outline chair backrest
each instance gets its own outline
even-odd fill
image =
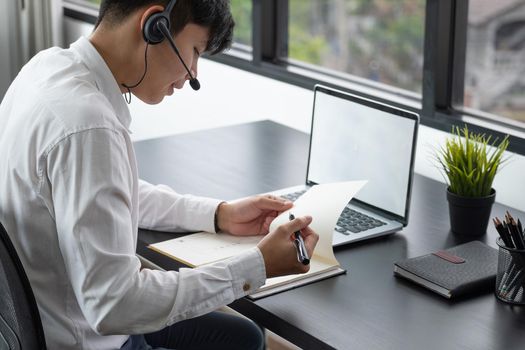
[[[43,329],[37,305],[29,282],[19,258],[12,243],[3,226],[0,223],[0,349],[45,349],[46,347]]]

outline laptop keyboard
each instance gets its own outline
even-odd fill
[[[345,207],[336,225],[335,230],[343,234],[348,235],[354,234],[387,224],[384,222],[379,220],[349,208],[350,207]],[[280,196],[289,200],[293,201],[297,200],[300,196],[306,192],[306,189],[301,191],[295,192],[283,195]]]

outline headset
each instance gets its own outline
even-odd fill
[[[131,101],[131,96],[130,89],[138,86],[144,78],[147,70],[147,50],[149,45],[156,45],[161,43],[165,39],[167,39],[171,47],[183,65],[190,78],[189,82],[192,89],[196,91],[200,89],[200,83],[192,74],[188,67],[182,58],[179,51],[172,38],[170,28],[170,14],[177,1],[178,0],[170,0],[164,11],[151,14],[146,20],[142,31],[144,40],[147,44],[145,52],[145,69],[142,77],[139,82],[131,86],[124,84],[120,84],[128,89],[128,94],[130,95],[128,103]]]

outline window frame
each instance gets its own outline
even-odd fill
[[[88,3],[82,0],[63,0],[63,15],[66,17],[89,23],[94,25],[96,23],[98,16],[98,9],[96,5]]]
[[[510,140],[509,151],[525,155],[525,127],[518,122],[480,111],[467,108],[463,105],[469,1],[459,0],[426,0],[425,14],[422,95],[340,72],[298,62],[288,58],[288,0],[252,0],[252,50],[235,45],[226,53],[206,57],[211,60],[290,84],[312,90],[314,85],[318,83],[409,110],[420,114],[421,124],[450,133],[453,126],[466,124],[473,132],[489,133],[500,139],[508,135]],[[95,24],[98,12],[95,6],[73,0],[64,0],[64,16]]]

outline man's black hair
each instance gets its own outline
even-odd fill
[[[207,44],[206,51],[212,55],[223,51],[231,46],[233,33],[234,21],[231,13],[229,0],[178,0],[175,5],[171,13],[170,19],[171,25],[171,31],[173,35],[177,34],[189,23],[200,25],[209,29],[209,39]],[[95,28],[103,22],[116,26],[137,10],[148,6],[157,5],[167,6],[169,0],[102,0],[100,7],[99,14]]]

